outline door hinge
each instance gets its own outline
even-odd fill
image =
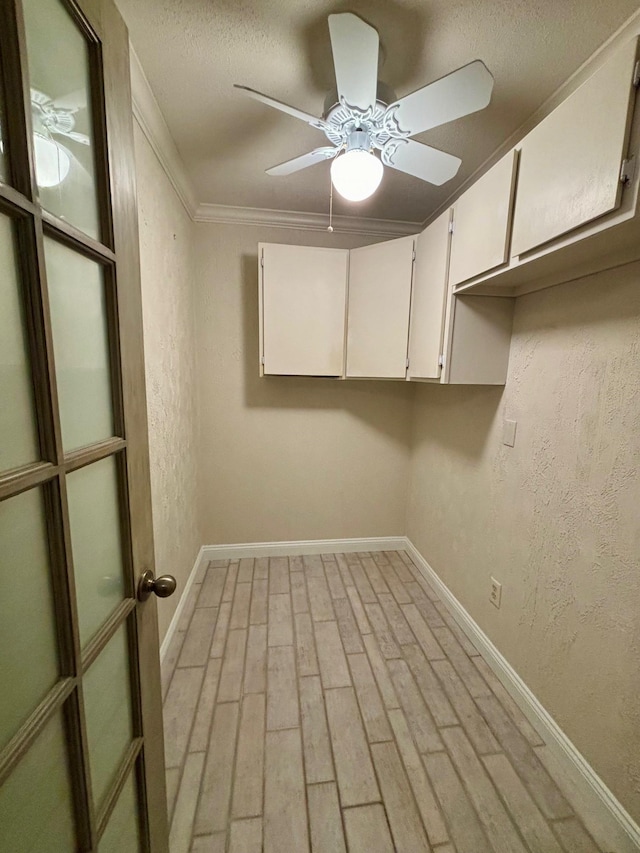
[[[445,366],[444,365],[444,354],[440,354],[438,358],[438,365],[441,367]]]
[[[455,224],[453,220],[451,220],[449,224],[448,230],[450,234],[453,234],[455,229],[454,228],[454,224]]]
[[[415,261],[416,259],[416,255],[415,248],[412,253],[412,260]]]
[[[260,259],[260,264],[263,269],[264,267],[264,258],[262,255]]]
[[[635,154],[622,161],[620,172],[620,181],[626,185],[629,185],[633,181],[635,174],[635,165],[636,167]]]
[[[640,87],[640,60],[638,60],[634,68],[633,80],[632,83],[634,87]]]
[[[408,357],[406,360],[406,368],[408,369],[410,365],[410,361]]]
[[[263,366],[265,363],[265,357],[263,356],[261,356],[260,362]]]

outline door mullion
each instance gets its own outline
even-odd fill
[[[65,721],[71,768],[71,780],[75,811],[79,850],[87,853],[97,848],[98,832],[91,783],[89,763],[89,750],[84,709],[82,682],[78,678],[78,685],[65,706]]]
[[[97,829],[88,758],[88,744],[81,677],[82,673],[82,660],[72,547],[66,477],[62,468],[58,476],[59,504],[60,517],[58,520],[58,529],[61,534],[59,541],[65,585],[68,591],[66,604],[68,617],[70,621],[71,658],[68,663],[73,667],[74,675],[78,677],[78,686],[66,707],[66,719],[67,731],[70,748],[71,772],[77,827],[83,851],[93,850],[97,843]]]

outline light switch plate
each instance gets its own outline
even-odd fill
[[[510,447],[514,447],[515,443],[517,422],[514,420],[505,419],[503,423],[503,444]]]

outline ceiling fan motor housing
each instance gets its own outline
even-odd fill
[[[354,130],[348,135],[346,142],[346,152],[357,150],[369,152],[372,148],[369,134],[366,130]]]

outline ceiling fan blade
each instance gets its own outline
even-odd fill
[[[375,105],[377,92],[379,38],[376,30],[352,13],[330,14],[328,19],[338,93],[350,106],[365,110]]]
[[[457,157],[413,140],[403,139],[389,141],[381,151],[381,159],[384,164],[438,186],[453,178],[457,173],[462,161]]]
[[[469,64],[399,100],[391,109],[395,109],[395,117],[401,130],[413,135],[449,122],[484,108],[490,103],[494,81],[493,77],[482,61],[477,60]]]
[[[266,170],[266,173],[272,176],[285,176],[309,167],[319,162],[330,159],[336,156],[340,148],[327,146],[316,149],[310,152]]]
[[[83,89],[79,89],[54,99],[53,104],[55,108],[63,110],[75,112],[86,108],[87,104],[87,92]]]
[[[81,144],[89,146],[91,143],[90,137],[88,135],[74,131],[63,132],[61,131],[53,131],[53,132],[71,139],[72,140]]]
[[[261,93],[246,86],[234,83],[234,87],[245,93],[248,96],[269,106],[273,107],[294,117],[302,120],[314,127],[322,130],[325,124],[323,120],[289,105]]]

